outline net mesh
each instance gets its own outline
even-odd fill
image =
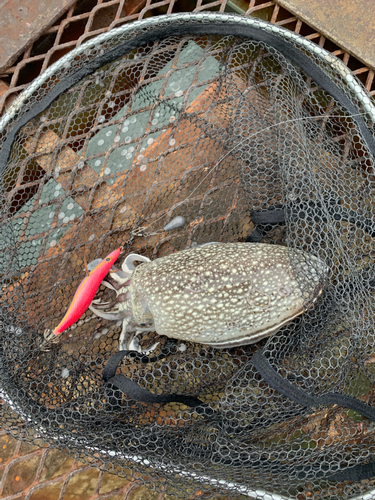
[[[197,481],[206,495],[222,492],[240,495],[256,490],[294,498],[351,498],[373,490],[374,481],[330,481],[327,476],[343,469],[375,461],[374,423],[357,413],[337,405],[302,407],[267,384],[249,360],[259,348],[282,377],[310,394],[342,393],[374,406],[374,287],[371,277],[375,256],[374,159],[349,111],[280,52],[265,43],[236,36],[173,34],[132,49],[86,76],[54,98],[52,104],[25,123],[16,136],[2,179],[1,220],[1,329],[2,360],[0,380],[7,395],[2,417],[5,424],[27,440],[42,438],[118,475],[139,477],[180,497],[194,493]],[[102,258],[122,244],[125,256],[134,252],[153,260],[208,242],[243,243],[256,228],[251,214],[282,206],[285,213],[285,223],[259,226],[263,232],[262,243],[286,246],[307,310],[260,343],[219,350],[183,339],[158,361],[146,364],[128,358],[117,371],[155,394],[175,393],[196,396],[215,412],[211,414],[178,403],[144,404],[103,384],[102,373],[105,363],[117,351],[123,321],[102,319],[88,310],[47,353],[39,350],[44,331],[58,325],[85,274],[84,262]],[[97,57],[120,45],[127,37],[122,33],[99,41],[59,67],[27,97],[2,134],[3,143],[11,127],[60,82]],[[337,71],[316,56],[310,56],[357,106],[371,130],[372,125],[359,101]],[[328,270],[322,294],[312,294],[315,256],[325,263]],[[160,339],[156,354],[169,345],[153,331],[140,337],[142,348]],[[95,298],[114,300],[114,292],[101,285]],[[350,213],[348,220],[332,217],[332,206]],[[180,215],[185,224],[169,231],[163,228]],[[228,330],[232,327],[228,307]]]

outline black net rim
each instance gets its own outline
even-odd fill
[[[175,29],[184,25],[202,25],[206,26],[217,25],[219,35],[221,30],[220,26],[232,24],[238,27],[245,27],[269,34],[296,46],[305,53],[306,57],[310,54],[320,59],[321,64],[325,71],[335,75],[347,89],[353,99],[357,99],[362,103],[368,119],[375,125],[375,107],[372,102],[369,92],[355,75],[340,59],[321,47],[300,35],[287,29],[256,18],[251,18],[235,14],[217,13],[206,13],[188,13],[164,15],[136,21],[95,37],[79,46],[58,60],[40,75],[16,98],[0,120],[0,133],[4,131],[10,122],[19,119],[22,115],[22,107],[29,98],[49,79],[62,69],[68,72],[71,62],[78,57],[86,53],[91,49],[105,43],[110,42],[112,47],[116,47],[116,39],[130,40],[145,31],[160,31],[167,29],[172,35]],[[17,116],[21,111],[21,115]]]
[[[7,127],[11,126],[14,137],[28,118],[27,112],[23,112],[23,107],[25,103],[35,92],[58,72],[65,68],[68,74],[70,62],[90,49],[104,43],[111,42],[112,61],[118,56],[116,50],[118,42],[121,38],[134,45],[138,39],[137,34],[155,33],[155,37],[167,36],[168,32],[174,35],[174,29],[183,34],[189,33],[189,26],[199,26],[203,30],[210,26],[217,30],[218,34],[222,34],[221,26],[231,26],[235,34],[243,35],[244,31],[240,28],[257,30],[261,34],[267,34],[284,41],[291,46],[302,48],[305,59],[310,57],[305,54],[310,52],[321,60],[323,71],[328,79],[334,75],[341,84],[337,88],[345,88],[348,94],[361,103],[366,114],[367,123],[375,124],[375,108],[371,103],[369,95],[366,90],[349,69],[338,58],[299,35],[261,20],[246,18],[236,15],[213,13],[204,13],[190,14],[176,14],[139,21],[104,34],[80,46],[58,61],[39,77],[13,103],[0,122],[0,132],[5,131]],[[229,489],[243,495],[254,496],[266,496],[272,494],[265,491],[255,491],[236,483],[217,479],[207,476],[200,476],[191,471],[183,470],[172,463],[151,463],[148,459],[131,455],[122,458],[150,466],[162,472],[167,469],[177,474],[199,482]],[[2,376],[3,387],[0,387],[0,397],[23,419],[34,427],[42,438],[49,433],[43,428],[42,418],[39,423],[35,421],[35,413],[31,401],[29,405],[30,413],[25,412],[20,403],[12,396],[17,392],[14,382]],[[12,134],[10,134],[0,153],[0,172],[6,167],[7,161],[12,144]],[[110,458],[114,451],[93,448],[88,442],[84,444],[82,437],[77,444],[83,448],[97,451],[103,456]],[[271,497],[275,500],[283,500],[287,498],[273,492]],[[370,149],[375,156],[375,150],[365,136]],[[371,132],[367,129],[368,133],[374,141]],[[65,441],[73,438],[66,436]],[[55,98],[51,91],[51,100]],[[104,61],[99,60],[101,66]],[[84,76],[79,75],[79,80]]]

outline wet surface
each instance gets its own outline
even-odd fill
[[[375,27],[373,22],[368,22],[375,17],[375,4],[373,0],[331,0],[327,3],[320,0],[277,0],[278,3],[299,17],[304,21],[316,29],[373,69],[375,69],[375,56],[374,52],[375,36]]]
[[[18,441],[4,431],[0,431],[0,499],[5,500],[125,500],[178,500],[174,497],[158,490],[154,491],[140,484],[99,470],[79,461],[57,449],[44,448],[24,442]],[[229,497],[218,496],[213,500],[229,500]],[[199,498],[201,492],[197,489],[196,495],[190,498]],[[231,496],[231,500],[237,499]]]
[[[0,26],[0,70],[13,63],[21,52],[30,44],[65,11],[66,11],[75,0],[5,0],[5,2],[0,2],[1,11]]]
[[[56,500],[60,498],[66,500],[82,500],[106,498],[113,500],[128,498],[137,499],[160,499],[166,497],[158,492],[154,492],[138,484],[105,472],[82,463],[56,449],[46,449],[17,440],[3,431],[0,435],[0,497],[4,500],[10,497],[15,500],[27,498],[31,500]]]
[[[75,499],[86,500],[106,499],[115,500],[174,500],[175,497],[169,496],[159,491],[153,491],[140,485],[90,467],[55,449],[44,449],[34,445],[18,441],[11,436],[0,432],[0,498],[7,500],[10,496],[11,500],[71,500]],[[359,0],[355,2],[347,0],[334,0],[330,3],[322,4],[321,0],[276,0],[282,5],[338,43],[348,51],[375,68],[375,59],[372,51],[375,29],[370,23],[366,23],[369,13],[375,6],[372,0]],[[28,24],[29,20],[25,19],[12,25],[18,27]],[[72,1],[58,2],[60,11]],[[134,13],[143,2],[134,1]],[[235,497],[220,497],[215,499],[228,500]],[[44,2],[33,3],[35,9]],[[350,24],[349,28],[343,27],[343,23]],[[6,6],[11,2],[6,2],[0,4]],[[364,4],[369,4],[367,11]],[[12,2],[16,6],[17,0]],[[363,12],[367,13],[365,18]],[[0,56],[0,66],[2,61]],[[2,91],[0,86],[0,96]]]

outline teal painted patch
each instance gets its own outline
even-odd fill
[[[31,266],[36,264],[40,255],[41,249],[42,249],[43,239],[34,239],[36,240],[28,241],[23,243],[18,247],[17,254],[17,262],[20,269],[27,266]]]
[[[30,199],[20,210],[12,221],[13,227],[13,236],[15,241],[19,241],[23,229],[26,223],[25,234],[23,240],[31,239],[33,240],[23,242],[19,245],[17,254],[18,266],[22,268],[35,264],[39,258],[44,238],[37,238],[54,227],[57,229],[48,235],[47,248],[55,245],[62,236],[74,222],[74,220],[85,212],[71,197],[67,197],[60,207],[61,198],[65,197],[65,192],[61,185],[51,179],[44,185],[39,202],[39,206],[55,201],[55,203],[35,209],[34,204],[34,198]],[[19,217],[32,211],[31,216]]]
[[[201,68],[195,64],[181,69],[177,67],[188,64],[197,63],[204,54],[204,50],[190,40],[179,56],[176,69],[169,75],[167,84],[165,88],[163,102],[153,110],[141,111],[146,107],[151,106],[159,96],[164,83],[164,78],[143,87],[136,95],[133,102],[125,106],[114,116],[114,120],[120,120],[126,116],[125,121],[121,124],[102,127],[89,142],[86,152],[87,163],[100,175],[107,176],[116,173],[120,174],[130,169],[135,159],[149,144],[150,139],[154,140],[161,135],[167,126],[178,118],[180,110],[184,100],[184,92],[191,88],[187,102],[188,105],[200,95],[207,87],[203,82],[218,76],[220,69],[220,64],[214,57],[208,57]],[[172,60],[159,71],[158,75],[162,77],[172,70]],[[145,133],[147,128],[149,132],[139,147],[139,142]],[[117,179],[113,178],[105,180],[111,186]],[[191,89],[192,82],[197,79],[196,86]],[[122,144],[116,148],[117,143]]]
[[[89,166],[95,170],[97,174],[103,173],[105,175],[128,170],[133,163],[135,150],[137,143],[144,134],[149,117],[150,112],[142,112],[131,116],[122,124],[121,128],[117,125],[106,127],[99,131],[94,138],[90,140],[86,153],[87,157],[95,155],[97,157],[86,161]],[[116,148],[118,142],[126,144]],[[108,183],[112,184],[115,179],[111,179]],[[122,113],[125,114],[127,107],[126,108]]]
[[[104,126],[90,139],[86,152],[87,163],[99,175],[108,176],[118,173],[119,175],[131,168],[136,158],[141,168],[147,168],[146,160],[142,161],[142,153],[165,131],[166,127],[177,119],[188,90],[187,106],[207,88],[206,81],[218,76],[221,64],[213,57],[208,57],[200,68],[199,63],[205,51],[191,40],[180,53],[176,68],[172,68],[172,61],[168,62],[158,73],[161,79],[144,86],[137,94],[133,102],[126,105],[115,115],[114,120],[125,119],[123,123],[116,125]],[[34,197],[25,204],[12,221],[13,238],[15,242],[20,240],[22,230],[25,229],[24,240],[31,238],[31,241],[21,241],[18,247],[17,265],[22,268],[37,263],[45,237],[47,237],[47,248],[56,245],[78,216],[85,212],[70,196],[66,198],[60,207],[59,201],[67,195],[62,186],[51,179],[44,186],[39,202],[40,208],[34,208]],[[165,89],[162,102],[149,110],[141,111],[146,107],[151,106],[160,95],[165,81],[164,76],[170,71]],[[10,254],[0,249],[0,267],[6,269],[9,264]],[[71,106],[71,103],[60,101],[56,106]],[[111,185],[116,181],[116,177],[105,179]],[[48,236],[40,236],[46,232]]]

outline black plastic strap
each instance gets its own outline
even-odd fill
[[[345,469],[337,472],[331,475],[325,476],[324,480],[331,481],[338,481],[336,482],[349,481],[358,482],[362,480],[374,478],[375,474],[375,462],[371,462],[366,464],[361,464],[351,467]]]
[[[275,225],[269,224],[259,224],[252,232],[251,234],[246,237],[245,241],[248,242],[261,242],[268,232],[271,231],[274,226]]]
[[[329,393],[322,396],[317,396],[309,394],[293,385],[287,380],[282,377],[271,365],[260,349],[253,355],[251,362],[262,377],[268,384],[286,397],[290,399],[304,407],[335,404],[353,410],[366,417],[370,420],[375,422],[375,409],[372,407],[355,398],[337,393]]]
[[[335,220],[348,222],[353,224],[367,232],[371,237],[375,237],[375,226],[374,221],[352,210],[346,209],[341,203],[341,199],[330,199],[325,202],[324,208],[320,202],[295,202],[292,207],[283,207],[279,205],[271,207],[266,210],[254,211],[251,214],[252,222],[257,225],[273,224],[285,224],[286,220],[286,212],[289,219],[296,219],[303,220],[307,222],[328,222],[327,215]]]
[[[119,351],[114,354],[107,362],[103,370],[102,376],[104,381],[106,382],[115,375],[117,368],[119,364],[125,356],[133,359],[138,362],[145,364],[157,361],[164,358],[171,353],[170,349],[166,349],[167,345],[158,356],[151,357],[144,354],[141,354],[136,351],[126,350]]]
[[[102,374],[105,384],[109,386],[112,385],[128,396],[136,401],[152,404],[155,403],[167,403],[174,402],[183,404],[190,407],[196,408],[198,413],[203,413],[206,415],[217,413],[200,400],[192,396],[176,394],[168,394],[156,395],[138,385],[137,383],[123,375],[115,375],[117,368],[124,357],[132,357],[143,363],[153,362],[165,356],[165,354],[151,358],[147,356],[141,355],[135,351],[122,350],[116,353],[108,360]]]
[[[247,242],[253,242],[258,243],[256,242],[261,242],[264,237],[264,234],[260,227],[256,227],[252,232],[246,239]]]
[[[315,406],[320,405],[317,397],[308,394],[293,385],[287,380],[282,377],[270,364],[266,358],[265,358],[262,353],[260,348],[252,357],[251,362],[265,381],[280,393],[304,407]]]
[[[253,223],[257,225],[272,224],[285,224],[286,220],[285,215],[284,208],[279,206],[275,206],[270,208],[266,210],[256,211],[251,212],[251,219]]]

